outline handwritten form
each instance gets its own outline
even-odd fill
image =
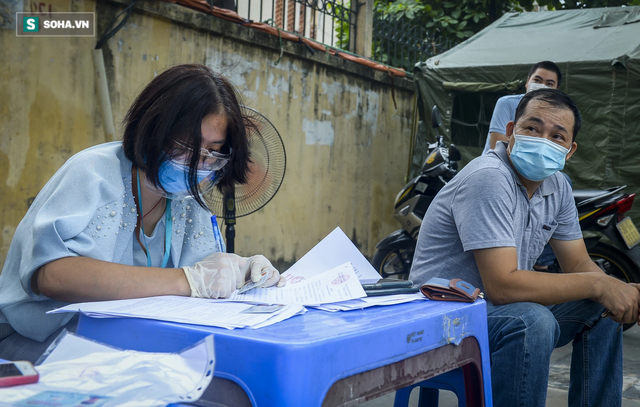
[[[376,283],[381,277],[343,231],[338,227],[308,252],[290,268],[283,274],[287,280],[287,284],[296,284],[306,279],[332,269],[350,261],[361,284],[365,284]]]
[[[367,297],[351,264],[347,262],[339,266],[304,280],[296,284],[287,285],[281,288],[258,288],[239,295],[237,290],[228,300],[237,301],[272,304],[289,304],[316,305],[334,303],[358,298]]]

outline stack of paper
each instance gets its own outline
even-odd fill
[[[236,290],[228,300],[214,300],[172,296],[154,297],[137,299],[73,304],[54,310],[48,313],[71,312],[82,312],[93,317],[132,317],[227,328],[261,328],[306,312],[305,305],[328,311],[350,310],[379,305],[388,305],[424,299],[423,294],[410,294],[375,297],[367,297],[361,285],[377,282],[381,277],[339,227],[338,227],[304,256],[285,273],[287,283],[286,287],[255,288],[240,295]],[[271,306],[252,304],[278,304]]]
[[[228,300],[233,301],[273,304],[300,304],[308,306],[335,303],[365,297],[367,296],[350,262],[348,262],[339,266],[299,282],[279,288],[274,287],[268,288],[257,288],[240,295],[236,290]]]
[[[276,323],[307,311],[302,305],[296,304],[285,305],[278,307],[262,307],[249,304],[206,299],[174,296],[162,296],[137,299],[71,304],[61,308],[50,311],[47,313],[76,312],[81,312],[93,317],[132,317],[218,327],[230,329],[239,328],[259,328]]]
[[[366,308],[369,307],[381,305],[392,305],[409,302],[427,300],[427,299],[422,293],[418,292],[419,293],[405,294],[400,294],[383,296],[369,297],[356,299],[337,303],[320,305],[313,307],[321,310],[333,312],[338,311],[346,311]]]
[[[421,293],[368,297],[360,285],[376,283],[381,277],[340,228],[337,227],[283,274],[287,280],[287,285],[282,288],[257,288],[242,294],[234,293],[229,300],[236,301],[281,304],[299,304],[327,311],[347,311],[379,305],[390,305],[426,299]],[[339,275],[350,276],[341,290],[337,290],[336,281],[340,280]]]
[[[299,260],[289,269],[283,275],[286,277],[288,285],[300,283],[306,279],[332,269],[350,261],[361,284],[368,284],[375,283],[382,278],[341,229],[337,227]]]

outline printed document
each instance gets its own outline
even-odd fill
[[[240,328],[250,328],[257,325],[262,327],[281,321],[283,316],[289,317],[307,311],[304,307],[296,304],[287,305],[272,313],[243,313],[253,305],[249,304],[237,303],[222,300],[216,300],[175,296],[161,296],[136,299],[71,304],[47,313],[74,312],[82,312],[92,317],[134,317],[225,328],[229,329]]]
[[[347,262],[351,263],[358,278],[361,284],[367,284],[376,283],[381,277],[343,231],[338,227],[308,252],[290,268],[283,274],[287,280],[287,285],[297,284],[304,280],[334,268]]]
[[[423,301],[428,300],[421,292],[411,294],[399,294],[384,296],[380,296],[361,298],[343,302],[330,304],[324,304],[317,306],[313,306],[313,308],[331,312],[340,311],[347,311],[368,308],[368,307],[377,306],[393,305],[398,304],[415,301]]]
[[[242,294],[235,291],[228,301],[236,301],[271,304],[291,304],[314,305],[326,304],[366,297],[365,293],[351,263],[347,262],[323,273],[308,278],[296,284],[289,285],[279,288],[257,288]]]

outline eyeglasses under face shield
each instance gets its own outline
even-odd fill
[[[201,147],[199,151],[198,171],[216,171],[221,169],[231,160],[233,151],[229,146],[227,153],[212,151]],[[176,143],[186,152],[170,159],[175,163],[187,166],[190,164],[191,157],[194,153],[192,149],[191,149],[177,140]]]
[[[168,158],[160,165],[158,177],[162,188],[158,189],[146,180],[147,187],[152,190],[158,195],[173,199],[188,197],[192,196],[189,186],[188,177],[191,159],[194,154],[192,150],[182,143],[176,142],[181,150],[173,157]],[[200,194],[208,193],[220,180],[223,174],[223,168],[232,159],[232,149],[228,147],[229,153],[224,153],[216,152],[201,148],[199,152],[199,157],[197,171],[197,189]]]

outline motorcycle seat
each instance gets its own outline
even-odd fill
[[[603,190],[573,190],[573,195],[576,205],[585,200],[593,198],[600,195],[606,194],[609,191]]]

